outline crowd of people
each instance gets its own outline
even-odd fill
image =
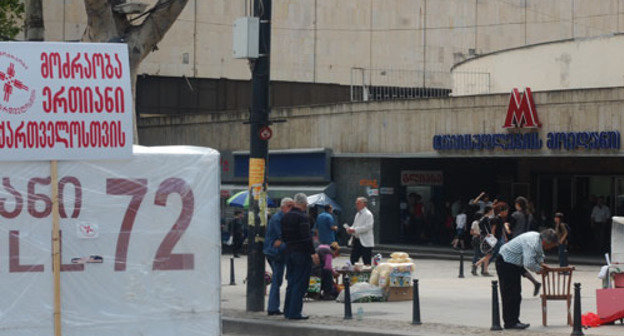
[[[334,300],[338,293],[334,282],[335,272],[332,262],[335,257],[339,255],[339,245],[335,238],[338,229],[331,205],[324,205],[322,213],[310,215],[309,210],[317,207],[308,208],[307,195],[299,193],[292,198],[285,198],[281,200],[279,211],[271,216],[266,231],[263,251],[272,270],[272,278],[267,311],[269,315],[283,315],[288,319],[298,320],[309,318],[302,311],[304,295],[307,293],[311,274],[321,277],[321,299]],[[361,257],[363,264],[370,265],[372,250],[374,244],[373,233],[374,218],[367,206],[367,199],[359,196],[354,204],[357,210],[352,226],[345,225],[346,232],[350,235],[351,261],[354,265]],[[284,299],[283,312],[280,308],[280,290],[285,272],[287,281],[286,295]]]
[[[560,267],[567,266],[567,250],[571,229],[565,220],[564,214],[560,212],[554,213],[554,227],[537,232],[538,226],[532,212],[530,203],[524,196],[517,197],[513,203],[513,213],[508,203],[500,200],[492,200],[483,192],[466,204],[453,204],[456,213],[453,218],[455,234],[451,243],[454,248],[465,248],[468,236],[475,251],[471,273],[476,276],[480,267],[482,276],[489,276],[489,263],[495,263],[501,290],[504,326],[508,329],[523,329],[529,326],[519,321],[521,296],[520,280],[523,276],[534,284],[534,296],[539,294],[541,285],[530,272],[542,273],[551,269],[544,262],[544,251],[558,246]],[[307,195],[300,193],[291,198],[282,198],[279,211],[272,215],[267,226],[263,251],[272,270],[272,279],[267,310],[269,315],[283,315],[288,319],[308,319],[302,314],[303,300],[308,288],[312,274],[321,278],[321,299],[334,300],[338,293],[334,280],[336,273],[332,263],[340,250],[336,235],[339,230],[331,205],[325,205],[319,213],[317,207],[308,207]],[[354,203],[357,210],[352,226],[344,223],[343,227],[350,238],[348,245],[352,247],[350,258],[352,265],[362,259],[363,264],[370,265],[374,245],[373,232],[374,222],[373,215],[367,207],[367,199],[359,196]],[[241,211],[237,211],[229,225],[234,255],[237,256],[244,237]],[[288,281],[282,310],[280,310],[280,290],[285,274]],[[598,206],[592,215],[598,221],[608,217],[606,211]]]
[[[534,278],[530,271],[538,273],[544,272],[550,269],[544,262],[544,251],[559,246],[559,263],[561,267],[567,266],[567,247],[568,239],[571,230],[564,220],[564,214],[559,212],[554,214],[555,222],[554,228],[548,228],[539,233],[537,224],[530,209],[530,202],[524,197],[520,196],[515,199],[513,205],[515,211],[511,213],[508,203],[497,200],[490,201],[483,191],[480,195],[470,201],[468,205],[478,208],[473,216],[470,228],[471,239],[474,250],[473,263],[471,271],[472,275],[478,275],[477,270],[480,266],[482,276],[489,276],[488,268],[490,263],[494,261],[499,279],[503,308],[503,321],[506,329],[526,329],[529,325],[520,322],[521,284],[521,277],[528,279],[534,286],[533,296],[538,296],[542,284]],[[457,231],[453,244],[456,248],[459,241],[463,243],[467,219],[465,208],[455,217]]]

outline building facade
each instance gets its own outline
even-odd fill
[[[589,237],[598,230],[589,223],[593,199],[602,195],[613,214],[622,214],[624,207],[624,164],[620,133],[624,120],[621,106],[624,101],[624,89],[616,88],[531,92],[520,88],[517,95],[499,94],[430,99],[328,105],[324,106],[274,109],[272,117],[288,119],[286,123],[274,125],[274,136],[270,142],[270,149],[304,148],[327,148],[332,151],[330,180],[335,184],[336,200],[345,207],[340,222],[350,222],[355,212],[352,203],[357,196],[368,195],[376,218],[376,238],[379,243],[402,243],[416,244],[443,243],[452,236],[447,223],[450,205],[458,199],[466,202],[483,191],[490,193],[492,197],[510,202],[518,195],[526,196],[534,203],[535,215],[542,225],[550,225],[554,211],[562,211],[567,215],[576,237]],[[211,146],[226,151],[247,150],[248,139],[244,113],[221,116],[166,117],[141,120],[139,131],[143,144],[194,144]],[[426,211],[426,224],[416,237],[407,223],[412,193],[420,195]],[[590,251],[593,242],[582,240],[577,243],[576,248]]]
[[[624,0],[504,0],[273,0],[271,79],[276,81],[412,88],[451,88],[450,68],[456,63],[474,56],[500,50],[546,42],[613,34],[624,30]],[[250,15],[250,0],[189,0],[184,10],[153,53],[144,60],[138,73],[153,76],[247,80],[250,76],[248,62],[232,58],[232,25],[236,17]],[[51,41],[75,41],[81,39],[87,21],[83,0],[44,1],[45,39]],[[473,69],[467,81],[487,81],[487,69]],[[157,0],[144,0],[153,5]]]

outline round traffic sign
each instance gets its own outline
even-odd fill
[[[266,126],[263,126],[259,131],[259,137],[260,139],[265,141],[270,139],[272,135],[272,131],[270,127]]]

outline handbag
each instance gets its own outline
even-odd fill
[[[487,254],[491,252],[497,244],[498,240],[490,231],[492,230],[485,227],[486,233],[487,233],[485,237],[483,237],[480,245],[480,249],[483,254]],[[488,225],[489,227],[489,222]]]
[[[233,235],[230,235],[230,236],[226,243],[224,243],[228,246],[231,246],[233,243]]]

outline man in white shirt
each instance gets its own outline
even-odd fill
[[[611,217],[611,215],[609,207],[603,204],[605,199],[601,196],[597,199],[597,203],[592,210],[591,217],[592,227],[594,232],[599,238],[599,243],[601,248],[601,252],[608,252],[610,243],[610,235],[611,227],[609,222]]]
[[[356,215],[352,226],[347,227],[347,232],[353,236],[352,252],[350,258],[351,263],[354,264],[361,258],[365,265],[371,265],[372,248],[374,247],[374,238],[373,231],[374,219],[372,213],[367,208],[367,199],[363,197],[357,197],[355,206],[358,211]]]

